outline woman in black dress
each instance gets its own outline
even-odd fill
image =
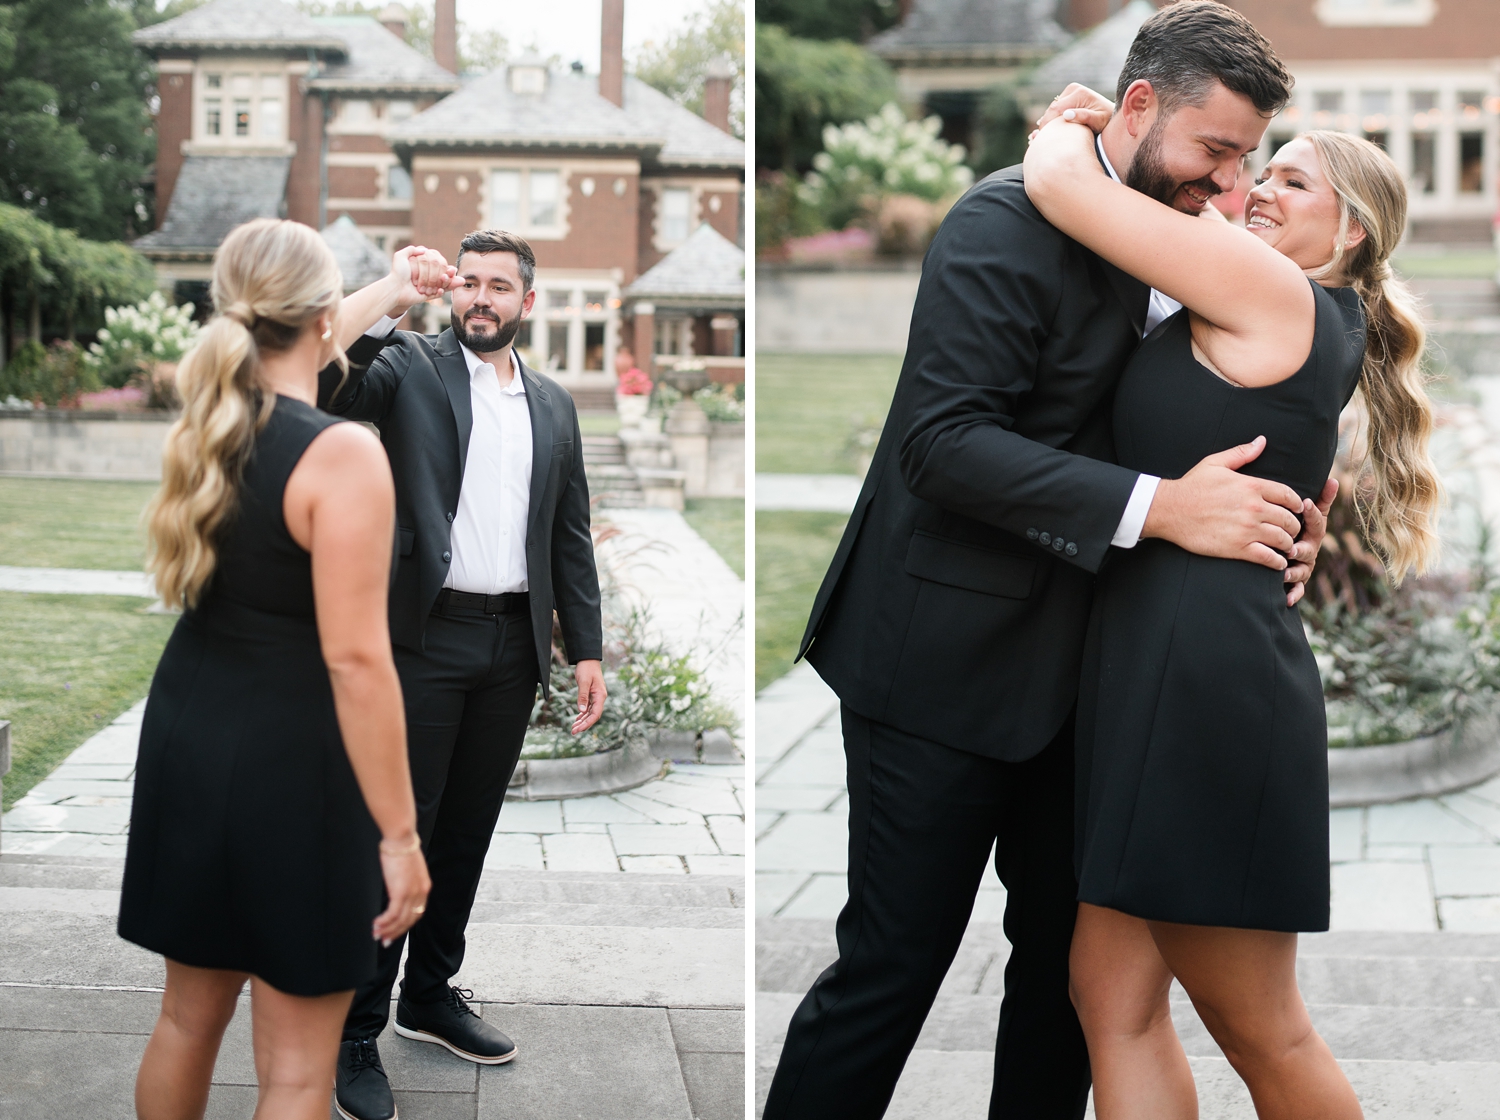
[[[409,266],[405,250],[392,277],[346,301],[358,313],[340,318],[342,280],[330,250],[311,228],[288,221],[258,220],[234,230],[216,253],[212,292],[218,314],[177,370],[184,411],[166,439],[162,485],[149,511],[153,572],[163,601],[185,607],[157,668],[143,723],[119,921],[121,936],[167,957],[162,1011],[138,1072],[135,1107],[144,1120],[203,1116],[218,1045],[244,983],[250,979],[260,1120],[326,1119],[340,1033],[353,990],[373,972],[376,941],[398,937],[422,914],[428,887],[406,758],[403,708],[386,625],[386,598],[394,535],[394,490],[385,454],[370,432],[315,410],[318,371],[342,356],[341,343],[380,317],[379,296],[401,286],[400,269],[436,282],[437,265]]]
[[[1296,933],[1329,928],[1327,730],[1320,679],[1298,615],[1260,544],[1239,560],[1194,555],[1161,539],[1144,539],[1135,549],[1115,551],[1100,573],[1084,661],[1078,712],[1076,846],[1080,907],[1070,961],[1074,999],[1087,1038],[1100,1119],[1187,1120],[1198,1115],[1192,1076],[1169,1015],[1168,992],[1174,975],[1250,1091],[1260,1117],[1348,1120],[1361,1115],[1355,1094],[1308,1018],[1295,978]],[[1322,491],[1337,449],[1339,415],[1358,388],[1368,417],[1372,495],[1364,510],[1395,580],[1426,566],[1436,550],[1431,522],[1440,491],[1426,447],[1433,421],[1420,374],[1423,328],[1387,260],[1405,228],[1406,188],[1393,162],[1373,144],[1339,133],[1310,133],[1280,148],[1247,200],[1245,230],[1214,214],[1191,217],[1106,177],[1088,124],[1102,127],[1107,110],[1050,123],[1037,134],[1025,163],[1027,192],[1047,220],[1112,263],[1186,305],[1149,334],[1123,374],[1113,412],[1118,461],[1145,474],[1173,480],[1227,445],[1234,466],[1292,489],[1305,504]],[[1153,123],[1150,85],[1127,90],[1123,109]]]

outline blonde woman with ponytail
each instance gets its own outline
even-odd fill
[[[341,1026],[354,989],[374,970],[377,943],[399,937],[423,911],[429,880],[416,833],[401,700],[386,624],[386,597],[394,535],[393,485],[385,454],[371,433],[315,409],[319,370],[344,361],[342,347],[403,298],[409,304],[443,289],[452,270],[421,248],[402,251],[390,276],[341,304],[342,279],[330,250],[312,229],[290,221],[257,220],[233,230],[216,253],[212,286],[215,316],[177,371],[184,411],[166,439],[162,485],[149,510],[150,564],[162,600],[184,610],[157,668],[143,722],[119,921],[120,935],[167,958],[162,1010],[137,1076],[136,1109],[143,1120],[202,1117],[220,1039],[247,979],[251,987],[260,1120],[326,1119]]]
[[[1340,133],[1311,132],[1279,148],[1247,196],[1244,229],[1219,219],[1207,199],[1233,185],[1239,159],[1258,147],[1266,119],[1241,95],[1211,82],[1175,104],[1158,102],[1150,82],[1138,79],[1122,91],[1119,111],[1088,90],[1072,89],[1035,135],[1024,166],[1026,194],[1044,218],[1085,248],[1182,307],[1146,335],[1119,382],[1112,411],[1118,462],[1157,482],[1139,544],[1113,550],[1097,578],[1077,711],[1075,859],[1080,901],[1070,957],[1071,990],[1088,1046],[1099,1120],[1190,1120],[1198,1115],[1193,1080],[1167,1006],[1170,984],[1179,980],[1266,1120],[1355,1120],[1360,1104],[1304,1008],[1295,977],[1297,933],[1329,928],[1326,724],[1319,673],[1282,580],[1295,533],[1281,530],[1275,546],[1253,543],[1236,556],[1196,555],[1163,538],[1162,523],[1194,515],[1183,503],[1189,474],[1227,467],[1263,480],[1269,499],[1310,514],[1316,499],[1326,508],[1340,413],[1359,391],[1368,421],[1363,516],[1395,582],[1429,568],[1438,547],[1433,522],[1442,492],[1427,448],[1434,422],[1421,371],[1424,331],[1414,303],[1388,263],[1406,225],[1406,187],[1390,157],[1369,142]],[[1129,188],[1107,171],[1101,152],[1126,173]],[[1200,179],[1181,171],[1196,164],[1217,169]],[[1161,125],[1179,114],[1168,140]]]

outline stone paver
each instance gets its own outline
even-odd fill
[[[1315,1023],[1331,1044],[1372,1117],[1440,1116],[1460,1120],[1491,1116],[1500,1087],[1500,885],[1500,782],[1500,777],[1463,793],[1393,805],[1331,811],[1332,933],[1303,937],[1298,971]],[[832,924],[846,898],[847,813],[837,699],[805,663],[768,687],[757,700],[756,877],[757,944],[756,1095],[762,1105],[789,1017],[811,981],[836,957]],[[1007,945],[1000,927],[1006,894],[990,867],[986,873],[963,946],[900,1081],[887,1117],[980,1116],[986,1113]],[[1178,988],[1172,1011],[1191,1058],[1205,1120],[1248,1120],[1255,1115],[1247,1094]]]

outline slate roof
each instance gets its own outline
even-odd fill
[[[385,254],[372,243],[346,213],[323,229],[320,235],[333,252],[342,274],[344,291],[348,294],[382,278],[390,271],[391,265]]]
[[[1040,103],[1050,100],[1071,82],[1079,82],[1109,97],[1114,97],[1117,82],[1130,48],[1141,26],[1158,9],[1148,0],[1132,0],[1125,7],[1082,35],[1069,46],[1040,65],[1031,75],[1026,87],[1033,101]]]
[[[984,58],[999,55],[1035,55],[1049,53],[1067,44],[1072,36],[1055,20],[1057,0],[916,0],[913,10],[901,24],[871,38],[866,45],[875,54],[891,61],[917,61],[941,58]]]
[[[352,91],[390,90],[415,90],[441,93],[460,89],[461,83],[458,78],[413,48],[374,19],[361,16],[315,17],[312,22],[343,40],[347,47],[347,58],[327,64],[308,84],[312,88]]]
[[[631,77],[625,80],[625,107],[619,108],[598,94],[598,76],[564,71],[549,72],[545,92],[539,95],[513,93],[507,68],[469,81],[461,90],[386,133],[388,141],[397,149],[420,147],[558,147],[630,150],[672,166],[744,167],[745,143],[724,133],[653,88]]]
[[[745,252],[704,222],[680,245],[626,288],[623,295],[632,299],[651,299],[671,302],[688,301],[743,307],[745,298]]]
[[[138,30],[132,34],[133,43],[147,50],[260,49],[315,49],[343,55],[347,49],[341,37],[282,0],[213,0],[173,19]]]
[[[149,256],[170,256],[180,253],[212,253],[233,228],[256,217],[281,217],[285,188],[291,161],[291,156],[190,155],[185,159],[160,228],[134,241],[134,247]]]

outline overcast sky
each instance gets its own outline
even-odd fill
[[[534,45],[543,56],[559,55],[565,64],[579,59],[591,71],[596,71],[599,65],[601,5],[598,0],[480,0],[457,0],[457,17],[467,28],[494,28],[507,38],[513,55]],[[687,16],[705,6],[702,0],[625,0],[625,56],[631,59],[646,41],[662,42],[683,26]]]

